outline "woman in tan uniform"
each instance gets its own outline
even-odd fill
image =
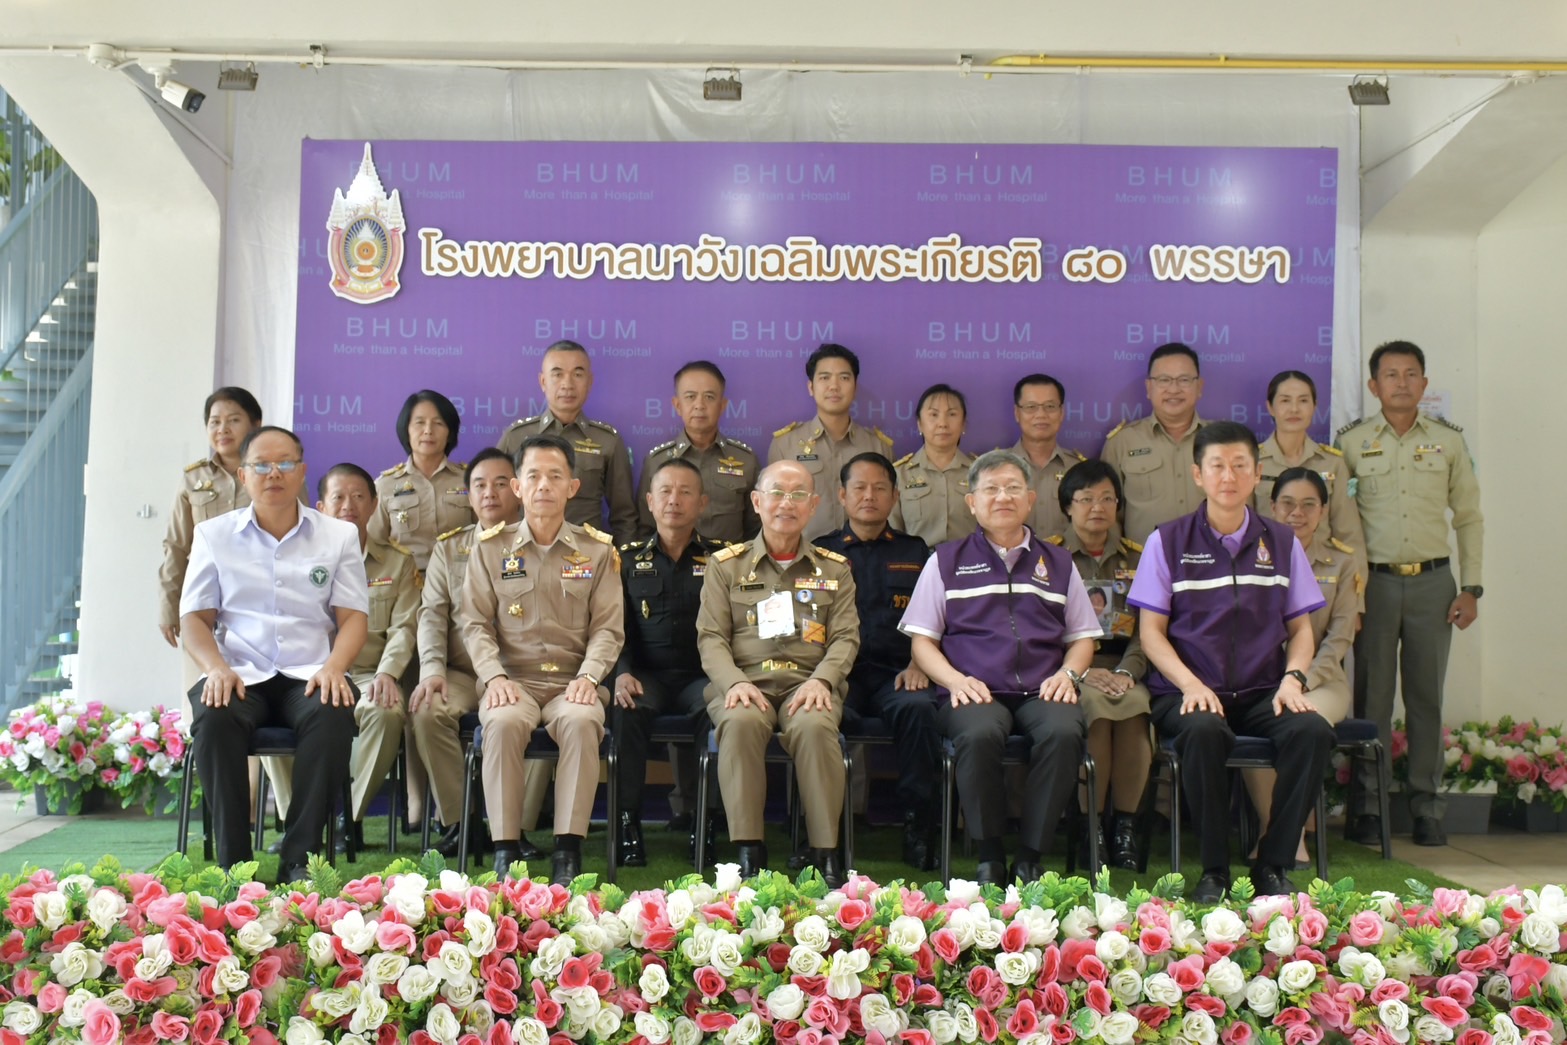
[[[1328,532],[1325,524],[1330,491],[1322,476],[1312,467],[1285,468],[1271,488],[1271,515],[1291,527],[1306,551],[1327,604],[1309,615],[1317,650],[1307,673],[1307,695],[1319,713],[1331,723],[1339,723],[1350,710],[1352,695],[1343,664],[1358,628],[1366,575],[1359,562],[1361,553]],[[1244,776],[1261,820],[1262,834],[1266,829],[1273,782],[1272,770],[1247,770]],[[1297,853],[1297,862],[1308,861],[1303,838]]]
[[[1150,695],[1142,681],[1149,668],[1135,631],[1136,615],[1126,608],[1125,599],[1139,561],[1142,546],[1122,536],[1115,522],[1122,492],[1116,469],[1100,460],[1084,460],[1066,471],[1058,488],[1059,505],[1069,524],[1064,534],[1047,538],[1072,552],[1073,560],[1097,610],[1105,636],[1098,641],[1092,663],[1081,688],[1080,701],[1088,728],[1087,747],[1097,766],[1096,808],[1108,812],[1109,830],[1108,865],[1136,870],[1139,859],[1135,815],[1148,779],[1152,755],[1149,727]]]
[[[382,472],[376,483],[377,509],[367,527],[372,538],[390,543],[411,554],[422,576],[438,536],[476,521],[465,491],[464,464],[448,459],[459,440],[461,423],[455,406],[444,395],[426,388],[407,397],[396,422],[397,437],[408,456],[404,461]]]
[[[179,603],[196,524],[250,504],[249,496],[237,476],[240,448],[247,434],[262,423],[262,409],[253,395],[243,388],[229,386],[216,389],[205,401],[203,412],[210,454],[185,467],[182,482],[174,500],[164,541],[164,557],[160,572],[159,630],[170,646],[179,646]]]
[[[924,441],[920,450],[894,462],[900,494],[889,519],[890,527],[922,538],[931,549],[944,542],[971,534],[976,524],[964,498],[968,492],[968,469],[975,458],[958,447],[966,426],[966,401],[961,392],[946,384],[934,385],[924,391],[919,400],[915,418]]]

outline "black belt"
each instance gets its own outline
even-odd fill
[[[1450,562],[1450,557],[1442,557],[1421,562],[1407,563],[1369,563],[1370,569],[1377,572],[1389,573],[1409,577],[1417,576],[1423,573],[1448,566]]]

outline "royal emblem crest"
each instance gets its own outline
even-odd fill
[[[369,304],[392,297],[401,287],[399,276],[404,255],[403,234],[406,228],[397,189],[387,196],[374,165],[371,146],[367,141],[360,167],[346,193],[336,188],[326,227],[330,234],[328,252],[331,269],[331,291],[339,297],[361,304]]]

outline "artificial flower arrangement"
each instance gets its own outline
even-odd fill
[[[1505,745],[1499,742],[1497,726],[1469,722],[1457,727],[1443,726],[1443,785],[1447,790],[1465,792],[1478,789],[1508,795],[1511,787]],[[1335,750],[1331,763],[1331,775],[1325,784],[1330,811],[1342,809],[1346,802],[1352,760],[1346,752]],[[1408,739],[1402,720],[1394,720],[1390,752],[1392,780],[1396,781],[1408,779]],[[1567,805],[1567,793],[1562,800]],[[1567,779],[1567,768],[1562,775]]]
[[[1460,890],[1360,894],[1348,880],[1288,896],[1254,899],[1241,879],[1228,905],[1204,906],[1182,900],[1178,875],[1118,897],[1100,881],[1052,876],[1006,891],[970,883],[883,886],[857,875],[833,892],[809,869],[795,883],[771,871],[743,884],[730,864],[710,883],[693,875],[660,889],[631,893],[581,877],[568,888],[517,877],[464,877],[430,855],[422,865],[400,859],[382,873],[344,883],[333,869],[313,859],[311,887],[270,889],[249,879],[254,864],[226,873],[172,856],[156,873],[126,873],[109,857],[94,868],[0,879],[0,1045],[72,1041],[150,1045],[159,1041],[374,1045],[700,1045],[952,1045],[1181,1042],[1196,1045],[1406,1044],[1545,1045],[1564,1040],[1567,900],[1559,886],[1483,896]]]
[[[116,774],[110,786],[120,797],[122,807],[138,806],[151,811],[161,795],[170,810],[177,802],[177,786],[183,774],[184,760],[191,738],[181,710],[158,705],[150,709],[122,714],[112,723],[107,735]],[[193,803],[199,798],[199,783],[193,781]]]
[[[129,713],[113,713],[100,701],[81,701],[69,694],[45,696],[35,704],[12,711],[0,739],[0,778],[22,793],[42,790],[51,811],[66,806],[71,813],[81,812],[83,799],[94,789],[114,794],[124,806],[151,807],[159,791],[180,780],[190,736],[180,710],[161,707]]]
[[[1563,741],[1562,726],[1544,727],[1535,721],[1514,722],[1510,717],[1505,717],[1489,728],[1489,737],[1497,746],[1497,756],[1503,763],[1502,793],[1512,795],[1522,803],[1544,800],[1555,812],[1567,811],[1567,745]]]

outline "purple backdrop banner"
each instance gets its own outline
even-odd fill
[[[1068,389],[1061,443],[1094,455],[1113,425],[1149,411],[1142,380],[1150,350],[1178,339],[1200,352],[1206,387],[1199,411],[1272,429],[1263,409],[1267,379],[1283,368],[1311,373],[1321,393],[1314,435],[1328,436],[1337,150],[1013,145],[304,141],[294,419],[314,468],[349,459],[375,471],[403,458],[393,425],[405,395],[426,386],[450,396],[464,417],[458,460],[496,441],[509,422],[544,409],[538,379],[542,349],[562,337],[581,341],[594,357],[595,382],[586,413],[618,426],[637,456],[679,430],[670,410],[671,373],[687,360],[710,358],[727,373],[731,405],[722,429],[765,455],[773,429],[813,413],[802,363],[820,341],[845,343],[863,360],[856,417],[891,434],[900,454],[919,447],[912,408],[921,389],[942,380],[965,391],[971,408],[965,447],[975,452],[1016,441],[1010,396],[1015,379],[1038,370],[1057,376]]]

